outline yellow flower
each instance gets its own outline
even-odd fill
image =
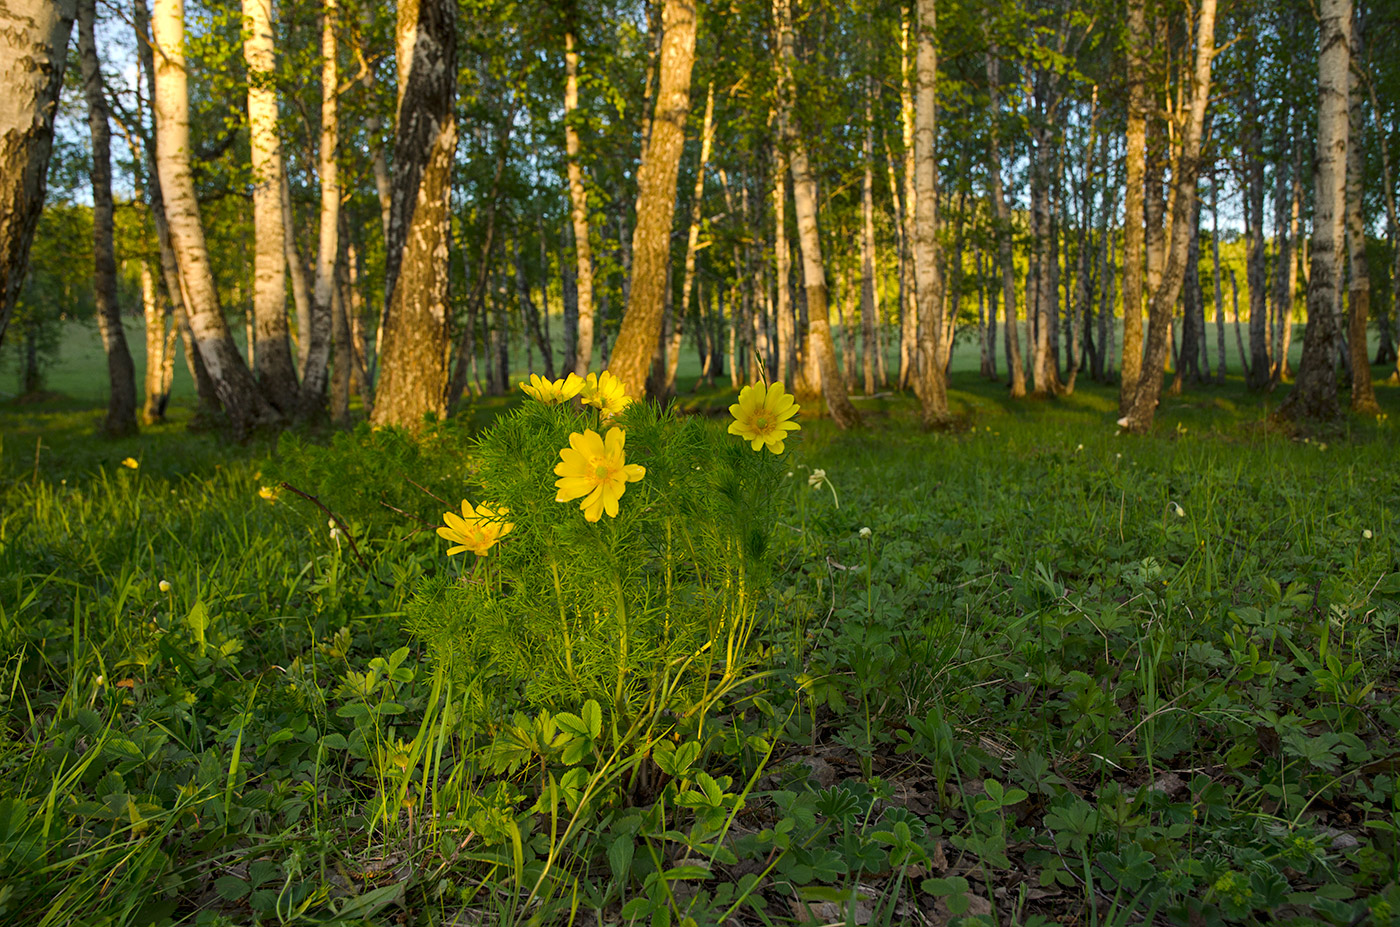
[[[621,380],[605,370],[601,375],[589,374],[581,391],[582,403],[598,408],[604,421],[621,412],[632,401],[626,394],[625,387]]]
[[[121,461],[121,466],[130,469],[135,470],[139,468],[139,462],[135,459],[131,457],[127,457]]]
[[[598,522],[605,510],[610,517],[618,515],[618,502],[628,482],[640,481],[645,475],[645,467],[625,463],[625,434],[620,428],[614,427],[608,431],[605,439],[592,429],[570,435],[570,447],[560,450],[561,461],[553,470],[558,477],[556,501],[564,502],[583,497],[580,507],[589,522]]]
[[[519,386],[528,395],[540,402],[547,404],[559,404],[574,398],[584,389],[585,381],[576,374],[571,373],[564,379],[551,381],[536,374],[531,374],[529,382],[520,382]]]
[[[261,486],[258,492],[259,497],[270,502],[275,502],[279,495],[277,490],[269,486]]]
[[[514,524],[503,520],[510,512],[505,506],[491,507],[481,503],[473,510],[467,500],[461,500],[462,516],[450,511],[443,514],[447,527],[438,527],[437,532],[441,537],[457,544],[446,551],[449,556],[469,549],[478,556],[486,556],[490,548],[513,530]]]
[[[782,454],[787,433],[801,428],[796,422],[790,421],[800,409],[793,396],[784,392],[782,383],[774,383],[765,390],[762,384],[754,384],[744,387],[740,392],[737,403],[728,407],[735,420],[728,426],[728,433],[738,435],[750,443],[755,452],[765,445],[775,454]]]

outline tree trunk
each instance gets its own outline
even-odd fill
[[[114,248],[114,208],[111,185],[110,135],[108,107],[95,38],[96,0],[81,0],[78,11],[79,44],[92,147],[92,156],[90,172],[93,200],[94,291],[97,317],[108,365],[109,399],[103,431],[110,436],[124,436],[137,433],[135,371],[122,323],[117,297],[117,272]]]
[[[1013,248],[1013,228],[1011,212],[1004,195],[998,125],[1001,117],[999,63],[996,48],[988,50],[986,63],[989,91],[989,108],[990,116],[988,172],[999,264],[1002,276],[1005,336],[1008,350],[1008,365],[1010,377],[1010,394],[1013,399],[1026,396],[1026,377],[1021,352],[1016,290]]]
[[[145,332],[146,360],[142,422],[147,425],[163,422],[170,395],[165,378],[167,349],[174,347],[170,342],[171,317],[168,304],[162,301],[149,261],[143,260],[140,267],[140,274]]]
[[[0,8],[0,345],[3,340],[27,270],[29,249],[44,201],[55,116],[67,61],[67,46],[77,10],[76,0],[7,0]]]
[[[901,125],[903,148],[904,222],[903,245],[905,259],[902,267],[901,286],[905,295],[901,318],[898,388],[903,390],[913,385],[918,388],[915,376],[918,365],[919,302],[914,253],[918,222],[918,197],[916,187],[915,134],[915,107],[912,74],[914,69],[910,54],[911,29],[918,29],[910,21],[905,5],[901,4]]]
[[[279,416],[263,398],[229,331],[220,303],[209,259],[190,167],[189,102],[185,61],[184,0],[156,0],[152,21],[154,45],[160,52],[155,72],[156,93],[155,100],[157,163],[172,243],[178,264],[185,305],[193,339],[234,433],[241,437],[255,426],[275,422]]]
[[[533,300],[525,271],[520,243],[521,231],[518,226],[513,244],[513,258],[517,296],[523,315],[523,320],[527,327],[526,340],[527,345],[532,334],[541,356],[544,375],[551,380],[555,379],[556,372],[552,352],[541,323],[541,312],[547,312],[547,306],[537,307]]]
[[[1363,149],[1364,125],[1363,102],[1356,69],[1362,65],[1360,54],[1360,22],[1354,22],[1350,43],[1352,66],[1348,66],[1349,102],[1349,135],[1347,145],[1345,216],[1350,275],[1349,286],[1349,334],[1350,364],[1352,376],[1351,411],[1374,416],[1380,411],[1373,388],[1367,341],[1367,331],[1370,314],[1370,283],[1366,249],[1364,207],[1365,153]]]
[[[574,341],[572,371],[582,376],[589,372],[594,338],[593,271],[589,227],[587,194],[580,157],[580,142],[577,128],[578,92],[578,56],[572,24],[565,36],[565,54],[566,72],[564,121],[571,221],[576,261],[576,337]]]
[[[1311,265],[1308,287],[1308,314],[1302,356],[1294,387],[1276,412],[1278,418],[1322,420],[1338,415],[1335,365],[1338,335],[1335,312],[1341,286],[1341,251],[1344,244],[1346,168],[1348,141],[1348,85],[1351,0],[1319,0],[1320,29],[1318,67],[1318,117]]]
[[[687,238],[680,305],[671,314],[672,321],[666,344],[664,393],[668,395],[674,394],[685,322],[690,313],[690,296],[693,289],[702,211],[705,173],[711,152],[713,131],[714,86],[712,81],[708,88],[702,127],[701,148],[692,196]]]
[[[926,426],[944,423],[948,418],[945,372],[939,363],[942,320],[943,286],[937,256],[936,64],[935,30],[936,26],[936,0],[917,0],[914,157],[915,195],[909,211],[916,214],[912,239],[917,299],[923,317],[919,328],[917,361],[914,377],[915,391],[921,402],[923,420]]]
[[[1144,55],[1147,51],[1146,0],[1128,0],[1128,70],[1129,92],[1126,138],[1124,243],[1122,287],[1123,299],[1123,338],[1119,406],[1122,413],[1128,413],[1142,375],[1142,341],[1143,267],[1145,259],[1145,236],[1146,129],[1147,107]]]
[[[380,381],[377,385],[372,424],[419,428],[425,415],[446,413],[448,342],[447,320],[449,273],[451,179],[456,143],[456,126],[453,106],[456,82],[456,4],[450,0],[405,0],[398,7],[396,34],[399,76],[390,233],[386,248],[386,292],[388,296]]]
[[[1245,214],[1247,247],[1247,281],[1249,296],[1250,359],[1248,385],[1255,390],[1268,385],[1270,366],[1267,350],[1268,339],[1265,294],[1266,289],[1264,251],[1263,202],[1264,193],[1263,156],[1259,143],[1257,98],[1252,88],[1247,88],[1245,109],[1247,116],[1244,155],[1246,162]]]
[[[1129,431],[1144,433],[1151,427],[1162,384],[1162,374],[1170,340],[1169,328],[1185,275],[1198,182],[1201,143],[1206,108],[1209,96],[1212,58],[1214,54],[1216,0],[1202,0],[1197,16],[1195,60],[1190,103],[1173,178],[1174,191],[1170,243],[1160,283],[1154,290],[1149,306],[1146,357],[1133,404],[1118,423]]]
[[[1218,203],[1219,181],[1213,174],[1212,181],[1212,260],[1215,309],[1217,332],[1217,368],[1215,374],[1215,381],[1219,386],[1225,383],[1227,373],[1225,323],[1221,261],[1220,254],[1220,237],[1218,221]]]
[[[844,382],[838,368],[830,325],[825,267],[819,234],[816,183],[810,168],[805,142],[794,121],[797,91],[794,80],[796,59],[789,0],[774,0],[773,9],[778,42],[778,126],[785,145],[792,178],[808,318],[807,361],[819,375],[821,393],[836,424],[843,429],[859,425],[859,415],[849,400]]]
[[[775,276],[776,297],[775,304],[778,350],[777,381],[792,385],[797,378],[795,339],[795,317],[791,294],[791,253],[787,235],[786,197],[787,177],[787,163],[779,145],[775,143],[773,154],[773,191]]]
[[[351,342],[351,330],[348,319],[349,309],[342,280],[337,279],[331,296],[332,332],[332,363],[329,380],[330,414],[333,423],[342,426],[348,423],[354,351]]]
[[[337,0],[324,0],[321,41],[321,85],[320,134],[317,170],[320,187],[320,210],[317,257],[312,295],[309,337],[298,405],[299,417],[313,420],[325,410],[327,378],[332,339],[339,239],[340,190],[337,159],[339,129],[338,120],[338,53],[335,29],[337,14]]]
[[[862,215],[862,269],[861,314],[862,338],[864,347],[863,368],[863,386],[865,395],[872,395],[876,389],[876,357],[879,352],[876,342],[876,328],[879,309],[876,273],[877,265],[874,219],[873,166],[874,150],[873,81],[867,77],[865,92],[865,126],[863,154]]]
[[[683,150],[685,125],[690,103],[690,83],[696,40],[696,0],[665,0],[662,12],[663,32],[659,81],[654,118],[638,173],[637,222],[632,239],[631,284],[621,327],[613,348],[609,368],[621,380],[630,396],[638,398],[646,395],[646,382],[658,344],[664,313],[666,270],[670,257],[670,237],[673,220],[680,158]]]
[[[250,348],[255,376],[263,396],[283,415],[292,414],[298,388],[296,372],[290,346],[286,307],[287,246],[282,203],[284,170],[278,126],[278,105],[273,83],[275,68],[274,36],[271,18],[271,0],[243,0],[242,6],[245,23],[243,50],[249,76],[247,101],[252,173],[252,218],[254,231],[253,284],[254,348]]]

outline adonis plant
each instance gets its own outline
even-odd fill
[[[499,733],[525,724],[525,716],[591,719],[590,745],[598,754],[643,751],[660,736],[703,736],[706,719],[756,668],[755,632],[765,619],[774,545],[775,507],[786,465],[784,440],[797,430],[797,406],[778,383],[744,388],[728,426],[628,399],[620,381],[605,373],[550,382],[537,376],[520,386],[529,398],[518,410],[499,419],[478,439],[463,478],[460,511],[446,512],[439,532],[450,566],[421,588],[410,608],[409,628],[425,641],[477,731],[494,731],[496,767],[511,767],[510,738]]]

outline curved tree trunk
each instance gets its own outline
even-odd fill
[[[1346,206],[1347,247],[1349,254],[1349,346],[1352,377],[1351,410],[1358,413],[1373,415],[1380,411],[1373,388],[1367,341],[1367,331],[1370,314],[1370,284],[1366,250],[1363,191],[1365,168],[1365,156],[1362,144],[1364,128],[1364,113],[1356,68],[1360,66],[1360,44],[1359,23],[1354,22],[1350,45],[1355,66],[1348,68],[1350,105],[1349,112],[1349,136],[1347,149]]]
[[[272,79],[275,68],[275,51],[270,0],[242,0],[245,21],[244,54],[249,76],[247,100],[253,181],[252,202],[255,241],[253,263],[253,312],[255,323],[254,375],[265,398],[283,414],[292,414],[298,379],[290,347],[286,305],[286,280],[287,262],[282,203],[284,172],[278,125],[278,105]]]
[[[338,51],[335,30],[337,14],[337,0],[325,0],[322,14],[320,139],[317,170],[320,186],[320,207],[318,249],[311,305],[309,340],[303,371],[298,413],[304,419],[316,418],[325,408],[328,371],[332,342],[337,259],[340,251],[339,234],[340,190],[337,159],[339,129],[338,120]]]
[[[451,176],[456,144],[456,128],[453,105],[456,82],[456,6],[453,0],[406,0],[399,5],[396,35],[399,67],[399,92],[390,227],[386,251],[387,318],[383,338],[383,354],[371,423],[419,428],[426,414],[444,415],[446,410],[448,342],[447,319]]]
[[[622,323],[611,353],[609,369],[621,379],[630,397],[646,395],[646,380],[658,347],[663,320],[665,291],[680,158],[683,150],[685,125],[690,103],[690,82],[696,42],[696,0],[664,0],[659,83],[654,114],[638,174],[637,221],[632,237],[630,286]]]
[[[919,298],[915,272],[915,244],[919,206],[915,173],[915,109],[911,62],[909,52],[911,24],[907,13],[901,3],[901,128],[904,153],[903,161],[905,262],[901,281],[906,297],[901,320],[899,386],[901,390],[913,385],[918,363]]]
[[[917,301],[921,314],[919,329],[917,360],[913,376],[915,391],[921,402],[923,419],[926,425],[939,424],[948,418],[945,371],[939,362],[942,327],[943,282],[938,264],[936,235],[937,231],[936,91],[936,0],[918,0],[916,23],[916,58],[914,98],[914,140],[915,207],[909,210],[915,214],[912,242]]]
[[[278,416],[261,396],[252,375],[233,340],[223,314],[209,259],[190,167],[189,101],[185,61],[184,0],[156,0],[152,21],[154,44],[158,52],[155,73],[156,93],[155,100],[157,163],[171,238],[177,260],[192,337],[234,433],[241,436],[255,426],[276,421]]]
[[[574,32],[571,27],[565,36],[565,58],[566,70],[564,123],[571,218],[576,261],[577,321],[572,370],[581,376],[587,375],[591,364],[595,323],[593,297],[593,268],[589,227],[587,194],[580,157],[580,142],[576,123],[578,104],[578,59]]]
[[[1196,200],[1204,119],[1209,95],[1215,31],[1216,0],[1202,0],[1197,16],[1195,62],[1190,103],[1174,173],[1169,245],[1160,283],[1155,287],[1150,301],[1146,352],[1142,374],[1130,409],[1119,421],[1119,425],[1130,431],[1144,434],[1151,426],[1162,386],[1162,375],[1171,340],[1170,329],[1174,309],[1184,281]]]
[[[789,0],[774,0],[773,7],[778,43],[778,127],[784,142],[792,179],[808,321],[806,364],[820,379],[821,393],[836,424],[843,429],[859,424],[859,415],[849,400],[844,380],[838,368],[830,325],[828,289],[819,232],[816,182],[812,174],[805,144],[794,122],[796,91],[793,72],[796,61]],[[807,383],[809,389],[818,384]]]
[[[80,56],[92,146],[91,181],[93,198],[94,288],[96,312],[108,366],[109,400],[103,430],[112,437],[137,433],[135,371],[122,323],[117,297],[117,272],[114,248],[114,208],[111,185],[110,135],[108,108],[95,37],[96,0],[81,0],[78,12]]]
[[[27,269],[29,249],[44,200],[56,109],[67,59],[67,47],[76,12],[76,0],[6,0],[0,7],[0,344],[4,336]]]
[[[1339,333],[1335,312],[1341,286],[1341,255],[1344,244],[1346,167],[1349,129],[1348,98],[1350,54],[1351,0],[1319,0],[1321,26],[1318,66],[1318,120],[1311,264],[1307,293],[1308,315],[1302,354],[1295,385],[1275,414],[1281,419],[1325,420],[1338,415],[1335,365]]]

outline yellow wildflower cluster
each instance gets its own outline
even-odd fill
[[[437,534],[456,545],[448,549],[447,554],[451,555],[468,550],[480,557],[486,556],[492,546],[513,530],[514,524],[504,521],[510,510],[503,506],[492,507],[481,503],[473,509],[467,500],[461,500],[462,516],[452,512],[444,513],[445,527],[437,527]]]
[[[615,518],[628,483],[641,481],[647,474],[644,466],[626,463],[624,429],[613,425],[603,436],[592,429],[572,433],[554,468],[557,503],[581,499],[579,507],[588,522],[599,522],[604,514]],[[801,427],[793,420],[800,408],[779,382],[768,386],[760,383],[747,386],[740,392],[739,401],[728,409],[735,418],[727,430],[749,442],[755,452],[765,447],[775,454],[782,454],[787,435]],[[575,374],[553,381],[535,374],[518,386],[534,400],[555,406],[579,396],[581,403],[598,408],[601,424],[606,424],[632,402],[621,380],[607,371],[582,378]],[[436,529],[439,535],[457,545],[447,550],[449,555],[469,549],[481,557],[515,526],[503,520],[508,513],[507,508],[478,505],[474,512],[463,499],[461,516],[444,512],[446,526]]]

